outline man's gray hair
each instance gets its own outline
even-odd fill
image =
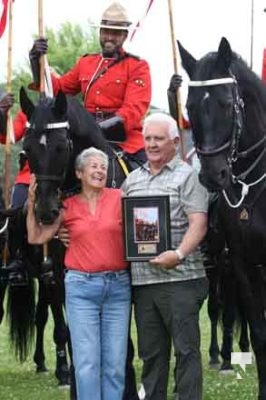
[[[75,163],[75,169],[79,171],[82,171],[90,158],[94,157],[98,157],[102,158],[103,161],[107,168],[108,168],[108,155],[101,150],[91,147],[82,151],[77,157]]]
[[[179,133],[177,125],[177,123],[174,118],[167,114],[162,112],[154,112],[145,118],[143,124],[143,135],[145,135],[145,131],[147,126],[151,123],[154,123],[159,122],[157,123],[166,122],[168,125],[168,132],[170,139],[180,138],[179,137]]]

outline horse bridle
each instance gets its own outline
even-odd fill
[[[73,145],[72,141],[70,137],[69,132],[70,127],[68,121],[63,121],[61,122],[49,123],[44,126],[45,131],[46,130],[50,130],[66,128],[67,144],[67,157],[69,157],[72,151]],[[45,181],[58,182],[60,186],[64,180],[66,172],[66,168],[62,176],[56,175],[49,175],[35,174],[37,181]],[[26,127],[29,128],[34,129],[34,123],[33,126],[30,122],[26,122]]]
[[[190,87],[206,87],[220,85],[229,84],[233,84],[233,98],[234,102],[233,106],[234,116],[234,120],[232,130],[233,130],[228,141],[217,148],[210,150],[206,150],[202,149],[198,146],[196,146],[196,151],[199,156],[213,156],[218,154],[228,149],[229,148],[228,162],[231,169],[231,167],[233,162],[237,161],[238,154],[238,150],[239,142],[243,128],[244,110],[244,100],[240,97],[236,77],[230,72],[231,77],[220,78],[201,81],[190,81],[189,84]]]
[[[248,175],[257,165],[263,157],[266,151],[265,146],[257,158],[246,171],[235,177],[232,171],[232,164],[240,158],[245,158],[252,152],[258,148],[264,143],[266,139],[265,135],[257,142],[244,151],[239,152],[238,150],[241,134],[243,130],[244,110],[244,102],[239,93],[237,81],[234,75],[229,70],[230,77],[221,78],[199,81],[189,81],[189,87],[199,87],[229,84],[233,84],[233,94],[234,102],[233,106],[234,110],[234,116],[233,131],[229,140],[218,148],[211,150],[204,150],[196,146],[196,151],[199,156],[213,156],[218,154],[229,148],[228,163],[231,174],[233,183],[239,183],[242,185],[241,198],[237,204],[233,204],[232,205],[224,189],[223,192],[224,196],[229,206],[233,208],[239,207],[248,193],[250,187],[254,186],[266,178],[266,173],[252,183],[247,184],[241,180],[245,179]]]

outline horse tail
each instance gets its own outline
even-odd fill
[[[35,329],[35,287],[33,279],[29,279],[27,284],[19,286],[14,285],[10,285],[8,290],[7,311],[7,315],[9,326],[9,330],[11,345],[14,351],[16,358],[18,358],[20,362],[24,362],[27,358],[32,347]]]

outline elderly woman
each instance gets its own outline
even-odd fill
[[[130,278],[127,262],[124,261],[122,236],[121,190],[117,189],[106,188],[108,161],[106,154],[94,148],[85,149],[77,158],[75,167],[77,176],[81,182],[81,193],[69,198],[64,201],[64,206],[58,219],[53,225],[47,226],[38,224],[35,217],[34,210],[36,180],[33,175],[29,188],[27,221],[28,237],[29,244],[41,244],[51,239],[62,224],[69,229],[70,240],[66,252],[65,259],[66,273],[65,277],[66,297],[66,308],[72,343],[78,396],[78,400],[121,400],[123,395],[131,298]]]

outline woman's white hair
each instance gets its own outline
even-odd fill
[[[147,126],[151,123],[156,123],[166,122],[168,125],[168,132],[170,139],[180,138],[179,137],[179,133],[177,125],[177,123],[174,118],[173,119],[170,115],[160,112],[154,112],[145,118],[143,124],[143,135],[145,135],[145,133]]]
[[[75,163],[75,169],[79,171],[82,171],[85,166],[88,162],[89,159],[93,157],[98,157],[102,158],[103,161],[107,168],[108,168],[108,155],[101,150],[91,147],[90,148],[83,150],[77,157]]]

